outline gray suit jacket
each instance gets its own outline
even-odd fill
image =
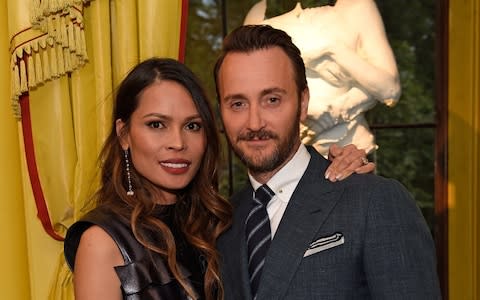
[[[311,147],[307,147],[312,157],[309,165],[292,196],[275,235],[266,258],[258,293],[257,300],[290,299],[422,299],[441,299],[437,273],[434,243],[423,217],[408,191],[397,181],[370,174],[364,175],[353,175],[341,182],[332,183],[324,179],[324,173],[329,163]],[[222,257],[221,272],[225,290],[225,299],[251,300],[248,275],[245,236],[245,221],[253,188],[249,186],[231,198],[234,205],[234,218],[232,227],[218,239],[218,248]]]

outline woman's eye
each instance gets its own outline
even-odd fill
[[[189,123],[185,126],[186,128],[187,129],[193,131],[198,131],[202,128],[201,123],[197,122],[193,122]]]
[[[153,122],[149,122],[147,125],[152,128],[162,128],[165,126],[159,121],[151,121]]]

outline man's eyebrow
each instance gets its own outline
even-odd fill
[[[262,96],[269,95],[267,94],[276,93],[285,94],[288,92],[285,89],[276,87],[271,87],[273,88],[269,88],[262,90],[261,95]]]
[[[228,101],[234,99],[247,99],[247,98],[244,94],[240,93],[234,93],[236,94],[231,94],[227,95],[221,99],[224,101]]]
[[[269,94],[274,93],[286,94],[287,92],[285,89],[276,87],[270,87],[272,88],[267,88],[261,91],[260,96],[262,97]],[[247,99],[247,96],[245,94],[241,93],[236,93],[234,94],[230,94],[225,96],[222,100],[225,101],[225,102],[233,99],[238,100],[242,100]]]

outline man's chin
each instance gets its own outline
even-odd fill
[[[270,172],[275,169],[278,163],[277,160],[278,160],[278,156],[273,154],[267,155],[264,154],[260,156],[259,155],[253,156],[245,155],[239,156],[242,161],[247,167],[249,170],[255,173],[259,173]]]

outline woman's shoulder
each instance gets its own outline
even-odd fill
[[[75,224],[83,224],[82,231],[76,229],[75,240],[76,244],[72,244],[71,233],[66,240],[65,250],[67,261],[75,273],[74,280],[76,296],[83,299],[118,299],[122,296],[119,287],[120,281],[114,270],[115,267],[124,264],[124,260],[120,250],[112,236],[102,227],[92,222],[87,222],[88,218],[84,218]]]
[[[131,236],[130,228],[127,221],[123,220],[121,217],[110,211],[102,208],[96,208],[88,213],[83,217],[72,225],[68,230],[64,242],[64,253],[66,261],[71,270],[74,270],[75,258],[81,242],[84,245],[90,244],[95,245],[95,249],[90,249],[93,251],[104,251],[110,253],[121,253],[118,243],[122,235]],[[90,253],[100,255],[103,253]]]
[[[95,245],[95,248],[103,252],[111,253],[112,249],[118,251],[115,241],[107,231],[101,227],[97,225],[92,225],[85,230],[82,234],[80,240],[80,244],[91,245]]]
[[[92,225],[84,231],[81,236],[76,255],[76,262],[78,263],[87,259],[90,261],[93,266],[102,264],[113,267],[114,266],[123,265],[124,263],[123,257],[116,243],[109,233],[108,233],[101,227],[97,225]]]

